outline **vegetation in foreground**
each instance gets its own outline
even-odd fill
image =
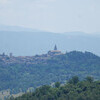
[[[10,100],[100,100],[100,81],[94,81],[92,77],[86,77],[85,80],[81,81],[78,80],[80,79],[76,76],[72,77],[68,82],[65,83],[67,84],[62,85],[58,82],[56,82],[54,86],[51,86],[45,85],[36,89],[33,93],[29,92],[31,93],[27,93],[23,95],[20,97],[13,99],[15,98],[11,97]]]

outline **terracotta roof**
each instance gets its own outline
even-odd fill
[[[62,51],[55,50],[51,50],[48,52],[60,52]]]

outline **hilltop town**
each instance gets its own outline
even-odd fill
[[[0,57],[0,62],[4,63],[5,64],[9,64],[18,63],[16,64],[21,63],[31,64],[35,64],[39,63],[44,62],[48,59],[50,59],[50,58],[58,55],[62,55],[63,53],[57,49],[57,47],[55,44],[54,50],[51,50],[46,53],[46,54],[31,56],[20,56],[16,57],[11,54],[13,53],[8,54],[10,55],[5,55],[5,53],[1,54]]]

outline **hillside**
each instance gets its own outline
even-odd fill
[[[78,77],[76,76],[75,76],[66,83],[63,86],[58,82],[57,81],[53,87],[51,86],[47,86],[47,85],[37,88],[33,93],[29,92],[31,93],[27,93],[21,96],[14,99],[15,98],[11,97],[10,100],[100,100],[100,81],[96,81],[94,82],[92,77],[85,77],[87,78],[83,81],[79,81]]]
[[[94,80],[100,80],[100,57],[93,54],[89,52],[85,52],[73,51],[72,52],[68,52],[65,54],[58,55],[45,58],[46,57],[42,55],[42,58],[41,56],[29,57],[14,57],[14,58],[7,56],[0,57],[0,91],[9,89],[11,90],[11,94],[14,93],[18,93],[24,91],[24,92],[30,87],[36,88],[42,85],[49,84],[51,84],[58,81],[62,83],[69,79],[73,76],[77,75],[78,76],[82,79],[87,76],[92,76],[96,79]]]
[[[0,53],[2,53],[4,52],[8,54],[12,52],[15,56],[31,56],[37,54],[41,54],[45,53],[52,48],[53,48],[54,44],[57,44],[62,52],[66,52],[67,49],[67,52],[75,50],[82,51],[89,51],[94,53],[100,56],[100,49],[98,45],[99,42],[100,44],[100,35],[96,35],[88,34],[81,32],[75,32],[59,33],[45,32],[39,31],[35,32],[25,31],[26,32],[20,31],[0,31]]]

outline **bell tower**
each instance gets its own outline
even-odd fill
[[[54,50],[57,50],[57,46],[55,44]]]

